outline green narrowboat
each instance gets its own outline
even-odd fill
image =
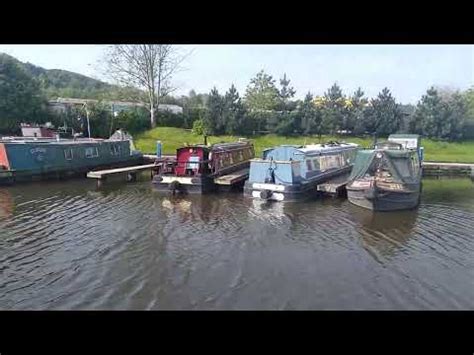
[[[377,143],[373,149],[362,150],[358,152],[347,186],[348,199],[352,204],[375,211],[389,211],[416,208],[420,202],[422,183],[422,164],[420,150],[420,137],[416,135],[391,135],[386,142]]]
[[[142,154],[133,149],[133,141],[122,134],[116,134],[109,139],[98,139],[78,138],[74,139],[52,138],[20,137],[8,137],[0,138],[0,182],[11,182],[63,177],[87,173],[91,169],[106,167],[118,167],[131,164],[137,164],[142,162],[143,158]]]

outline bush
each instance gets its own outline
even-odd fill
[[[463,139],[474,139],[474,120],[468,120],[464,123],[463,132]]]
[[[113,130],[117,129],[122,128],[132,133],[138,133],[147,130],[151,128],[150,117],[148,110],[138,108],[133,110],[120,112],[114,120]]]
[[[197,135],[204,135],[204,123],[202,119],[197,119],[199,120],[195,120],[193,124],[192,132]]]
[[[157,124],[160,126],[183,128],[185,119],[183,114],[176,114],[172,112],[168,111],[159,111],[156,116]]]

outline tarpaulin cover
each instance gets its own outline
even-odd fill
[[[375,156],[375,150],[359,150],[356,156],[349,180],[353,180],[358,179],[364,176],[366,172],[369,168]]]
[[[366,174],[378,152],[383,155],[383,164],[390,172],[394,179],[403,182],[411,182],[418,177],[412,169],[412,160],[417,152],[406,150],[384,150],[380,151],[370,150],[360,150],[357,155],[349,179],[351,181],[361,178]]]

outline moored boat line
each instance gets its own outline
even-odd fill
[[[132,137],[119,130],[108,139],[75,138],[67,139],[52,136],[18,137],[5,137],[0,139],[0,183],[10,183],[18,181],[61,177],[88,173],[87,177],[97,179],[99,187],[109,176],[126,174],[129,181],[135,181],[138,173],[145,170],[151,171],[152,184],[159,190],[173,193],[205,193],[237,188],[243,189],[245,196],[266,201],[293,201],[328,194],[339,196],[347,194],[349,201],[354,204],[369,209],[386,211],[413,208],[419,204],[421,193],[421,176],[437,174],[457,175],[462,174],[474,177],[474,164],[423,162],[423,149],[418,135],[391,135],[387,142],[378,144],[372,149],[360,150],[357,144],[332,142],[302,146],[294,145],[282,145],[264,150],[261,158],[256,158],[253,143],[245,139],[230,143],[188,145],[178,148],[175,156],[161,155],[161,142],[157,142],[157,155],[144,155],[134,149]]]

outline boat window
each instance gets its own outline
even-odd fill
[[[319,165],[319,160],[320,159],[317,158],[313,159],[313,163],[314,167],[315,170],[319,170],[320,166],[319,168],[320,163]]]
[[[121,150],[121,146],[113,144],[113,145],[110,146],[111,155],[116,155],[114,156],[120,155]]]
[[[64,155],[66,160],[72,160],[73,158],[73,152],[72,148],[68,148],[70,149],[65,149],[64,151]]]
[[[312,170],[312,161],[310,160],[306,160],[307,166],[307,170],[310,171]]]
[[[87,158],[91,158],[98,157],[98,151],[97,147],[87,147],[85,150],[85,157]]]

